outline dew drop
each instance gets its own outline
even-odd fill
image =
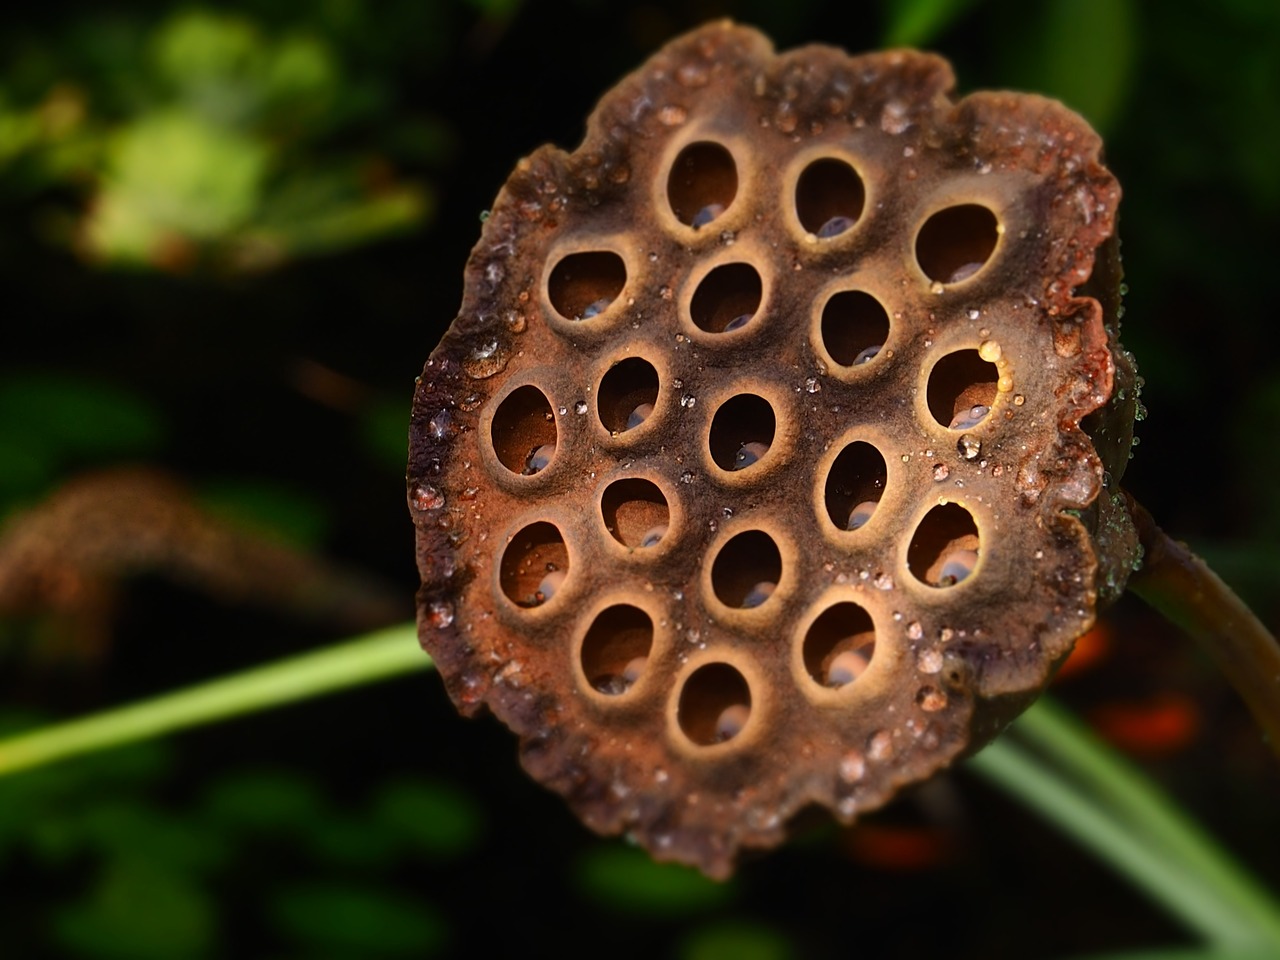
[[[754,314],[742,314],[732,319],[724,328],[723,332],[731,332],[744,328],[752,319]]]
[[[578,415],[584,415],[588,409],[588,404],[584,400],[580,400],[574,403],[574,412]]]
[[[437,630],[448,628],[454,621],[455,613],[453,605],[446,601],[434,601],[428,605],[428,625]]]
[[[974,460],[981,454],[981,441],[971,435],[965,434],[957,440],[957,451],[965,460],[970,461]]]
[[[415,487],[412,496],[412,505],[415,510],[424,512],[438,509],[442,507],[445,501],[443,495],[439,489],[429,484],[422,484]]]

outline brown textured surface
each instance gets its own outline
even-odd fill
[[[594,830],[629,833],[656,855],[726,876],[741,848],[777,844],[791,816],[815,803],[848,821],[986,740],[1032,699],[1104,601],[1122,589],[1137,546],[1116,485],[1128,454],[1133,368],[1116,341],[1119,269],[1113,236],[1119,187],[1099,161],[1099,138],[1063,106],[1032,96],[984,92],[951,102],[952,72],[940,58],[906,51],[857,57],[816,45],[777,56],[758,32],[717,23],[673,42],[601,100],[575,153],[545,146],[520,163],[498,198],[468,265],[462,310],[424,370],[415,395],[407,494],[418,535],[420,636],[464,713],[487,707],[520,735],[525,768],[565,797]],[[823,321],[824,305],[847,290],[868,293],[885,308],[887,340],[854,319]],[[875,632],[869,667],[844,687],[820,682],[838,652],[863,646]],[[978,547],[973,574],[953,586],[936,585],[944,554]],[[880,501],[871,521],[852,531],[833,521],[863,499]],[[653,412],[638,427],[621,429],[650,387],[642,359],[657,377]],[[758,463],[734,471],[733,449],[751,439],[769,444]],[[991,410],[971,428],[949,430],[950,417],[983,400]],[[638,544],[666,499],[669,527],[655,546]],[[831,239],[810,232],[835,212],[856,221]],[[741,605],[756,580],[776,580],[776,591],[756,607]],[[850,366],[859,335],[882,348],[870,362]],[[857,171],[862,193],[832,176],[835,159]],[[602,682],[630,665],[640,676],[625,690]],[[695,205],[724,205],[711,223],[694,228]],[[528,456],[555,444],[546,468],[525,472]],[[1098,451],[1079,425],[1092,412]],[[601,298],[611,301],[598,315],[575,319]],[[804,649],[809,633],[836,647]]]

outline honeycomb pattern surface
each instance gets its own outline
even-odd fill
[[[602,99],[576,152],[544,147],[520,163],[498,197],[467,267],[463,308],[417,382],[407,491],[418,538],[420,637],[464,713],[490,709],[520,736],[522,763],[601,833],[627,832],[656,855],[726,876],[742,848],[775,845],[796,813],[817,804],[846,822],[979,746],[1029,703],[1133,566],[1136,543],[1116,485],[1128,456],[1134,399],[1132,363],[1117,342],[1119,268],[1113,227],[1120,189],[1099,160],[1099,138],[1065,107],[1034,96],[982,93],[953,101],[951,69],[937,57],[904,51],[855,57],[820,45],[778,55],[756,31],[720,22],[673,42]]]

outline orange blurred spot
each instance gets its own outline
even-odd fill
[[[952,859],[954,845],[950,833],[934,827],[862,823],[845,833],[844,848],[852,859],[870,867],[911,872],[934,868]]]
[[[1144,702],[1124,702],[1105,705],[1092,710],[1089,715],[1090,721],[1100,734],[1117,746],[1130,752],[1149,755],[1162,755],[1175,752],[1187,746],[1194,738],[1200,726],[1200,714],[1197,706],[1189,697],[1176,694],[1160,694]]]
[[[1093,628],[1078,639],[1073,650],[1055,676],[1055,682],[1074,677],[1091,669],[1103,660],[1109,654],[1112,640],[1110,626],[1100,620]]]

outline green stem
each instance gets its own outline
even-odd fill
[[[1181,862],[1185,870],[1235,904],[1238,911],[1267,936],[1269,942],[1280,945],[1280,905],[1162,792],[1120,755],[1106,747],[1073,716],[1046,697],[1018,720],[1014,728],[1019,738],[1052,759],[1054,766],[1091,792],[1120,819],[1127,821],[1129,829],[1142,832],[1154,846]]]
[[[1216,946],[1263,946],[1280,951],[1280,906],[1215,844],[1184,817],[1177,814],[1155,786],[1130,769],[1105,746],[1066,718],[1059,708],[1042,700],[1014,724],[1015,736],[1034,745],[1054,766],[1039,760],[1007,735],[970,760],[968,766],[1042,815],[1169,910],[1170,914]]]
[[[1176,542],[1161,530],[1147,511],[1130,496],[1129,505],[1144,551],[1143,567],[1130,578],[1128,587],[1157,611],[1184,630],[1214,660],[1247,705],[1276,752],[1280,754],[1280,643],[1225,583],[1182,543]]]
[[[388,628],[321,650],[296,656],[116,709],[48,727],[0,741],[0,775],[208,723],[431,667],[431,659],[420,649],[413,623]]]

